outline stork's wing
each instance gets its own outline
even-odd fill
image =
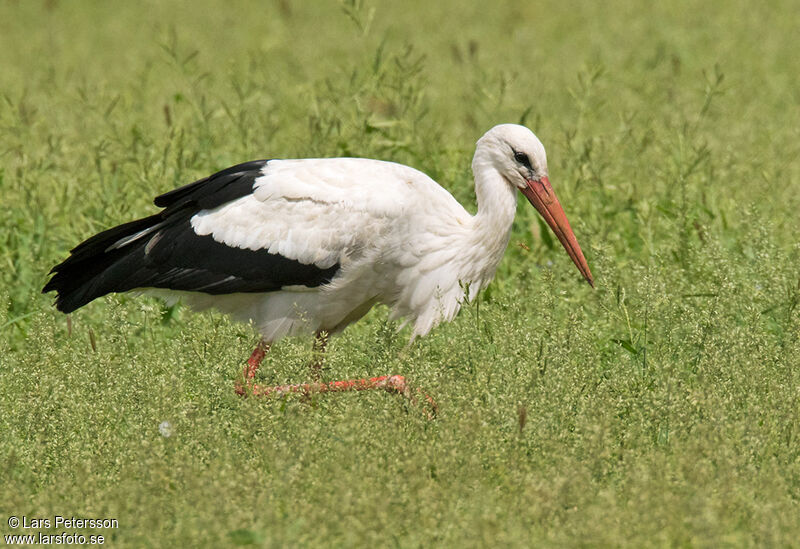
[[[238,165],[155,198],[156,205],[166,208],[161,213],[102,232],[75,248],[68,259],[53,269],[54,275],[43,291],[58,290],[57,307],[67,313],[104,294],[140,288],[160,288],[217,294],[273,291],[289,286],[315,287],[330,281],[348,258],[358,253],[386,229],[416,195],[408,190],[409,185],[434,183],[417,171],[396,164],[358,159],[327,159],[287,161],[257,161]]]
[[[407,210],[421,207],[420,194],[411,187],[429,182],[449,197],[447,193],[421,173],[401,165],[373,160],[341,158],[272,161],[255,183],[253,193],[218,207],[201,211],[192,217],[191,224],[196,234],[211,237],[216,241],[233,247],[256,251],[264,251],[323,269],[330,269],[360,255],[368,248],[376,245],[389,228],[401,233],[403,228],[393,225]]]

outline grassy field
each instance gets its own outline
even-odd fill
[[[799,13],[795,2],[493,2],[213,2],[4,1],[0,10],[0,534],[39,532],[7,526],[8,516],[52,519],[56,515],[118,519],[116,530],[42,529],[46,533],[104,534],[109,546],[574,546],[791,546],[800,538],[800,104]],[[519,210],[509,248],[492,286],[454,321],[405,350],[408,332],[387,321],[388,311],[379,307],[331,344],[325,378],[402,373],[424,387],[440,402],[441,416],[432,423],[397,397],[381,393],[271,402],[238,399],[232,385],[257,336],[219,314],[201,314],[126,295],[103,298],[72,315],[72,328],[41,291],[48,270],[75,244],[99,230],[155,211],[151,197],[228,165],[255,158],[354,155],[408,163],[430,174],[474,212],[470,160],[477,137],[500,122],[525,122],[547,146],[551,177],[592,268],[598,289],[591,290],[527,204]],[[288,339],[270,353],[259,379],[276,383],[304,381],[311,342]]]

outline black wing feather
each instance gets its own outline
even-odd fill
[[[218,242],[210,235],[200,236],[191,227],[190,218],[201,210],[213,208],[252,193],[254,182],[269,161],[261,160],[237,165],[157,197],[154,204],[164,208],[160,213],[115,227],[90,238],[73,249],[70,256],[51,271],[53,276],[42,292],[57,291],[56,307],[68,313],[105,294],[141,288],[159,288],[201,292],[215,295],[242,292],[270,292],[289,285],[318,286],[329,282],[340,268],[338,264],[324,269],[275,254],[234,247]]]
[[[155,206],[174,209],[193,202],[197,204],[201,210],[213,208],[251,193],[254,180],[260,175],[269,160],[257,160],[236,165],[216,173],[208,177],[183,186],[158,196],[154,200]]]

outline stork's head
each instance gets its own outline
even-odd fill
[[[513,124],[503,124],[494,127],[480,138],[476,152],[476,161],[481,155],[481,161],[488,162],[504,178],[507,183],[521,192],[537,210],[553,231],[575,264],[589,284],[593,286],[593,277],[564,211],[549,181],[545,149],[539,139],[526,127]]]

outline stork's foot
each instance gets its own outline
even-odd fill
[[[313,394],[334,392],[357,391],[380,389],[406,397],[414,405],[421,404],[424,413],[428,419],[434,419],[438,412],[438,407],[433,399],[419,388],[413,388],[404,376],[396,375],[382,376],[365,379],[357,379],[340,381],[322,382],[317,381],[308,383],[273,386],[263,386],[248,383],[247,387],[237,386],[237,391],[240,395],[249,394],[258,397],[280,397],[290,394],[298,394],[308,397]]]

